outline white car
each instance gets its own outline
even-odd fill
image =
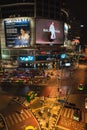
[[[85,98],[85,107],[87,110],[87,98]]]

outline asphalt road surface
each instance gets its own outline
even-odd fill
[[[87,64],[80,64],[78,69],[71,71],[69,69],[65,69],[61,71],[60,70],[54,71],[53,70],[54,75],[51,76],[51,79],[49,79],[45,86],[41,90],[40,96],[48,97],[52,98],[56,97],[59,98],[66,97],[66,96],[68,92],[68,89],[70,94],[68,100],[68,101],[76,104],[76,106],[80,108],[84,114],[83,117],[84,118],[83,123],[81,126],[84,127],[84,123],[87,123],[87,110],[84,107],[84,100],[86,95],[87,97],[87,87],[84,88],[86,89],[82,91],[77,90],[78,85],[81,83],[85,84],[85,86],[87,86]],[[16,107],[17,105],[18,109],[21,108],[21,107],[16,104],[12,104],[8,105],[9,102],[15,95],[18,96],[24,93],[25,95],[25,91],[28,91],[29,87],[28,88],[24,87],[20,88],[17,86],[17,88],[14,86],[10,88],[7,87],[9,86],[5,86],[3,89],[3,92],[1,89],[2,94],[0,99],[0,103],[1,105],[0,109],[4,109],[2,111],[2,113],[4,116],[8,126],[9,130],[16,130],[14,129],[24,130],[24,128],[28,125],[35,125],[33,126],[38,127],[38,123],[33,116],[32,113],[27,110],[23,108],[23,113],[20,114],[15,111],[17,109]],[[62,118],[61,118],[60,122],[59,126],[60,125],[62,120],[67,120],[67,116]],[[60,78],[58,80],[58,76],[59,74]],[[64,110],[68,112],[69,114],[69,111],[68,110]],[[67,124],[65,121],[65,125]],[[71,120],[70,116],[69,119]],[[83,129],[84,128],[80,129],[83,130]],[[86,116],[84,116],[85,114]]]

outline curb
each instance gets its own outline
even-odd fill
[[[0,113],[0,115],[2,118],[5,124],[5,126],[6,130],[9,130],[7,126],[7,124],[3,115]]]

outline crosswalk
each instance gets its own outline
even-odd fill
[[[66,118],[73,119],[73,117],[74,109],[66,108],[64,108],[61,114],[61,116]],[[82,111],[81,114],[82,119],[81,120],[82,122],[87,123],[87,113],[86,113]]]
[[[1,113],[0,115],[0,129],[5,129],[6,127],[5,128],[5,123],[3,119]]]
[[[8,127],[10,128],[10,127],[23,121],[29,118],[31,118],[31,114],[25,109],[24,108],[23,113],[19,114],[15,112],[15,113],[12,114],[5,117],[6,122]]]
[[[12,100],[17,102],[21,104],[23,104],[26,99],[24,98],[26,97],[14,97]]]

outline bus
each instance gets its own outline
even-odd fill
[[[37,93],[36,93],[33,91],[29,91],[26,96],[27,101],[30,102],[30,100],[35,99],[33,98],[37,97]]]

